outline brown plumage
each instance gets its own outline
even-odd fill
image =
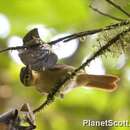
[[[26,72],[25,71],[23,75],[23,71],[21,71],[21,80],[24,85],[28,84],[28,86],[32,85],[36,87],[36,89],[42,93],[49,93],[51,88],[55,86],[57,82],[63,78],[67,73],[72,72],[75,68],[71,66],[63,64],[56,64],[54,68],[38,72],[39,71],[36,71],[30,70],[32,74],[31,79],[29,80],[23,80],[26,74]],[[68,89],[69,88],[73,88],[79,86],[89,87],[93,87],[106,90],[110,90],[111,91],[116,89],[117,87],[117,83],[119,80],[120,79],[116,76],[110,75],[92,75],[88,74],[83,71],[79,71],[76,76],[72,79],[68,81],[68,82],[64,84],[63,91]],[[25,81],[27,82],[24,82]]]

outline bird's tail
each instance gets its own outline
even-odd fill
[[[113,91],[114,90],[117,88],[117,81],[119,81],[119,78],[117,76],[107,75],[95,75],[83,74],[79,74],[77,77],[76,81],[77,81],[78,86],[82,85],[81,86],[93,87],[101,89]]]

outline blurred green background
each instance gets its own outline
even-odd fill
[[[129,54],[122,54],[118,56],[112,56],[115,54],[109,54],[103,57],[97,61],[93,61],[93,65],[90,64],[89,70],[93,72],[97,71],[100,67],[101,71],[104,71],[109,74],[113,74],[118,75],[121,79],[119,84],[119,88],[115,91],[111,93],[99,90],[91,89],[77,88],[65,95],[64,99],[56,98],[55,102],[47,107],[41,112],[36,115],[37,130],[88,130],[92,127],[83,127],[83,119],[98,120],[130,120],[130,111],[129,113],[130,105],[129,95],[130,93],[130,58]],[[118,22],[106,17],[102,16],[91,10],[88,6],[92,1],[90,0],[16,0],[6,1],[0,0],[0,49],[5,48],[9,45],[16,46],[23,36],[33,27],[37,27],[41,29],[42,35],[42,39],[48,41],[59,34],[68,33],[72,33],[86,30],[91,29],[103,27],[112,23]],[[34,108],[41,104],[46,97],[40,94],[33,88],[27,88],[23,86],[20,82],[19,77],[20,68],[25,65],[19,63],[16,58],[17,57],[10,55],[14,52],[8,53],[0,54],[0,113],[3,113],[11,109],[19,107],[24,103],[29,103],[33,109]],[[60,62],[72,65],[78,67],[86,57],[95,51],[95,47],[98,44],[95,39],[96,36],[86,38],[85,40],[79,40],[78,48],[73,55],[67,57],[61,60]],[[126,18],[121,12],[115,9],[103,0],[96,0],[92,2],[96,8],[100,9],[105,12],[109,13],[122,18]],[[127,127],[93,127],[94,130],[119,130],[121,129],[126,130],[130,129]],[[114,0],[124,8],[130,12],[130,2],[126,0]],[[71,47],[74,42],[70,42],[69,45]],[[69,50],[64,50],[66,51],[62,53],[68,53]]]

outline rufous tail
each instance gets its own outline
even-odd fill
[[[89,87],[93,87],[103,89],[112,91],[116,89],[117,87],[117,83],[119,80],[120,79],[116,76],[110,75],[94,75],[84,74],[80,74],[78,75],[76,80],[78,85]]]

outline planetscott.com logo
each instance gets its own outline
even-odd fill
[[[84,127],[106,127],[104,126],[113,127],[130,127],[130,122],[127,120],[122,120],[118,121],[112,120],[83,120],[82,124],[83,124]]]

